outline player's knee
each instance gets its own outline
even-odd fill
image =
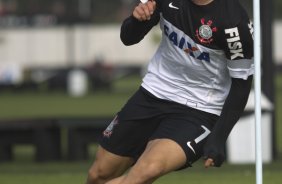
[[[111,173],[105,170],[100,167],[96,166],[98,167],[93,167],[89,169],[88,173],[87,184],[99,184],[104,183],[112,178],[112,177]]]
[[[143,163],[139,168],[137,172],[138,172],[136,180],[139,180],[141,184],[142,183],[144,182],[153,180],[159,177],[164,174],[165,168],[164,170],[164,166],[161,163],[157,162],[146,162],[148,163]]]

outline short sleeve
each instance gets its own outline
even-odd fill
[[[225,42],[226,48],[224,48],[227,59],[227,65],[230,75],[232,78],[236,78],[247,79],[248,77],[249,76],[254,74],[254,70],[253,47],[253,26],[251,22],[249,21],[248,16],[244,16],[239,23],[235,26],[230,27],[225,29],[224,31],[225,37]]]

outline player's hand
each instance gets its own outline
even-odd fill
[[[205,161],[205,166],[206,168],[211,167],[220,167],[223,163],[224,162],[226,157],[225,154],[225,142],[219,138],[215,137],[214,130],[213,130],[209,136],[206,143],[205,144],[203,150],[203,157]],[[218,139],[215,139],[216,138]]]
[[[213,167],[214,166],[214,162],[213,159],[209,158],[205,160],[205,168]]]
[[[217,148],[209,145],[204,147],[204,156],[205,164],[204,164],[206,168],[213,167],[220,167],[223,163],[225,159],[225,155],[224,150],[223,148]]]
[[[141,3],[140,1],[139,5],[136,6],[133,11],[133,18],[134,16],[137,20],[142,21],[150,20],[152,15],[154,12],[156,8],[156,4],[155,0],[149,0],[149,1],[145,3]]]

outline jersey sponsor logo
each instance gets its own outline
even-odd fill
[[[209,135],[211,131],[209,129],[202,125],[201,127],[203,128],[204,132],[199,136],[195,139],[194,138],[193,142],[189,141],[187,142],[187,146],[192,150],[195,155],[196,155],[196,152],[193,147],[192,144],[193,143],[197,144],[203,140]]]
[[[240,39],[239,32],[237,27],[234,28],[226,29],[225,30],[225,34],[229,35],[228,36],[227,41],[231,56],[231,60],[233,60],[239,58],[244,58],[243,50],[242,48],[242,44]]]
[[[109,125],[105,130],[103,133],[103,136],[108,138],[112,135],[114,127],[118,124],[118,116],[115,116],[115,117]]]
[[[178,11],[179,8],[173,5],[172,1],[170,4],[169,2],[169,7],[173,9],[177,9]]]
[[[187,40],[183,37],[180,38],[180,37],[177,32],[173,31],[171,31],[169,27],[165,25],[164,26],[164,33],[173,44],[182,50],[190,56],[196,59],[203,61],[210,62],[210,57],[209,53],[205,52],[200,52],[200,50],[196,47],[192,46],[192,44]]]
[[[213,22],[214,21],[210,20],[206,22],[204,18],[201,19],[201,24],[202,24],[199,29],[196,30],[196,36],[201,43],[206,44],[210,44],[214,39],[212,37],[214,32],[217,32],[217,28],[216,27],[212,27]]]

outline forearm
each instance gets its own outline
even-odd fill
[[[230,91],[228,96],[223,107],[222,112],[220,116],[209,137],[204,150],[205,157],[213,158],[214,156],[216,166],[220,166],[224,159],[224,149],[225,143],[231,131],[236,123],[239,119],[243,112],[248,99],[252,84],[252,75],[247,80],[239,79],[232,79],[232,83]]]
[[[128,17],[123,23],[121,27],[120,37],[122,41],[125,45],[132,45],[137,43],[140,42],[151,29],[152,27],[158,23],[159,19],[159,15],[158,15],[155,13],[154,13],[151,19],[147,21],[139,21],[135,18],[132,16]]]

